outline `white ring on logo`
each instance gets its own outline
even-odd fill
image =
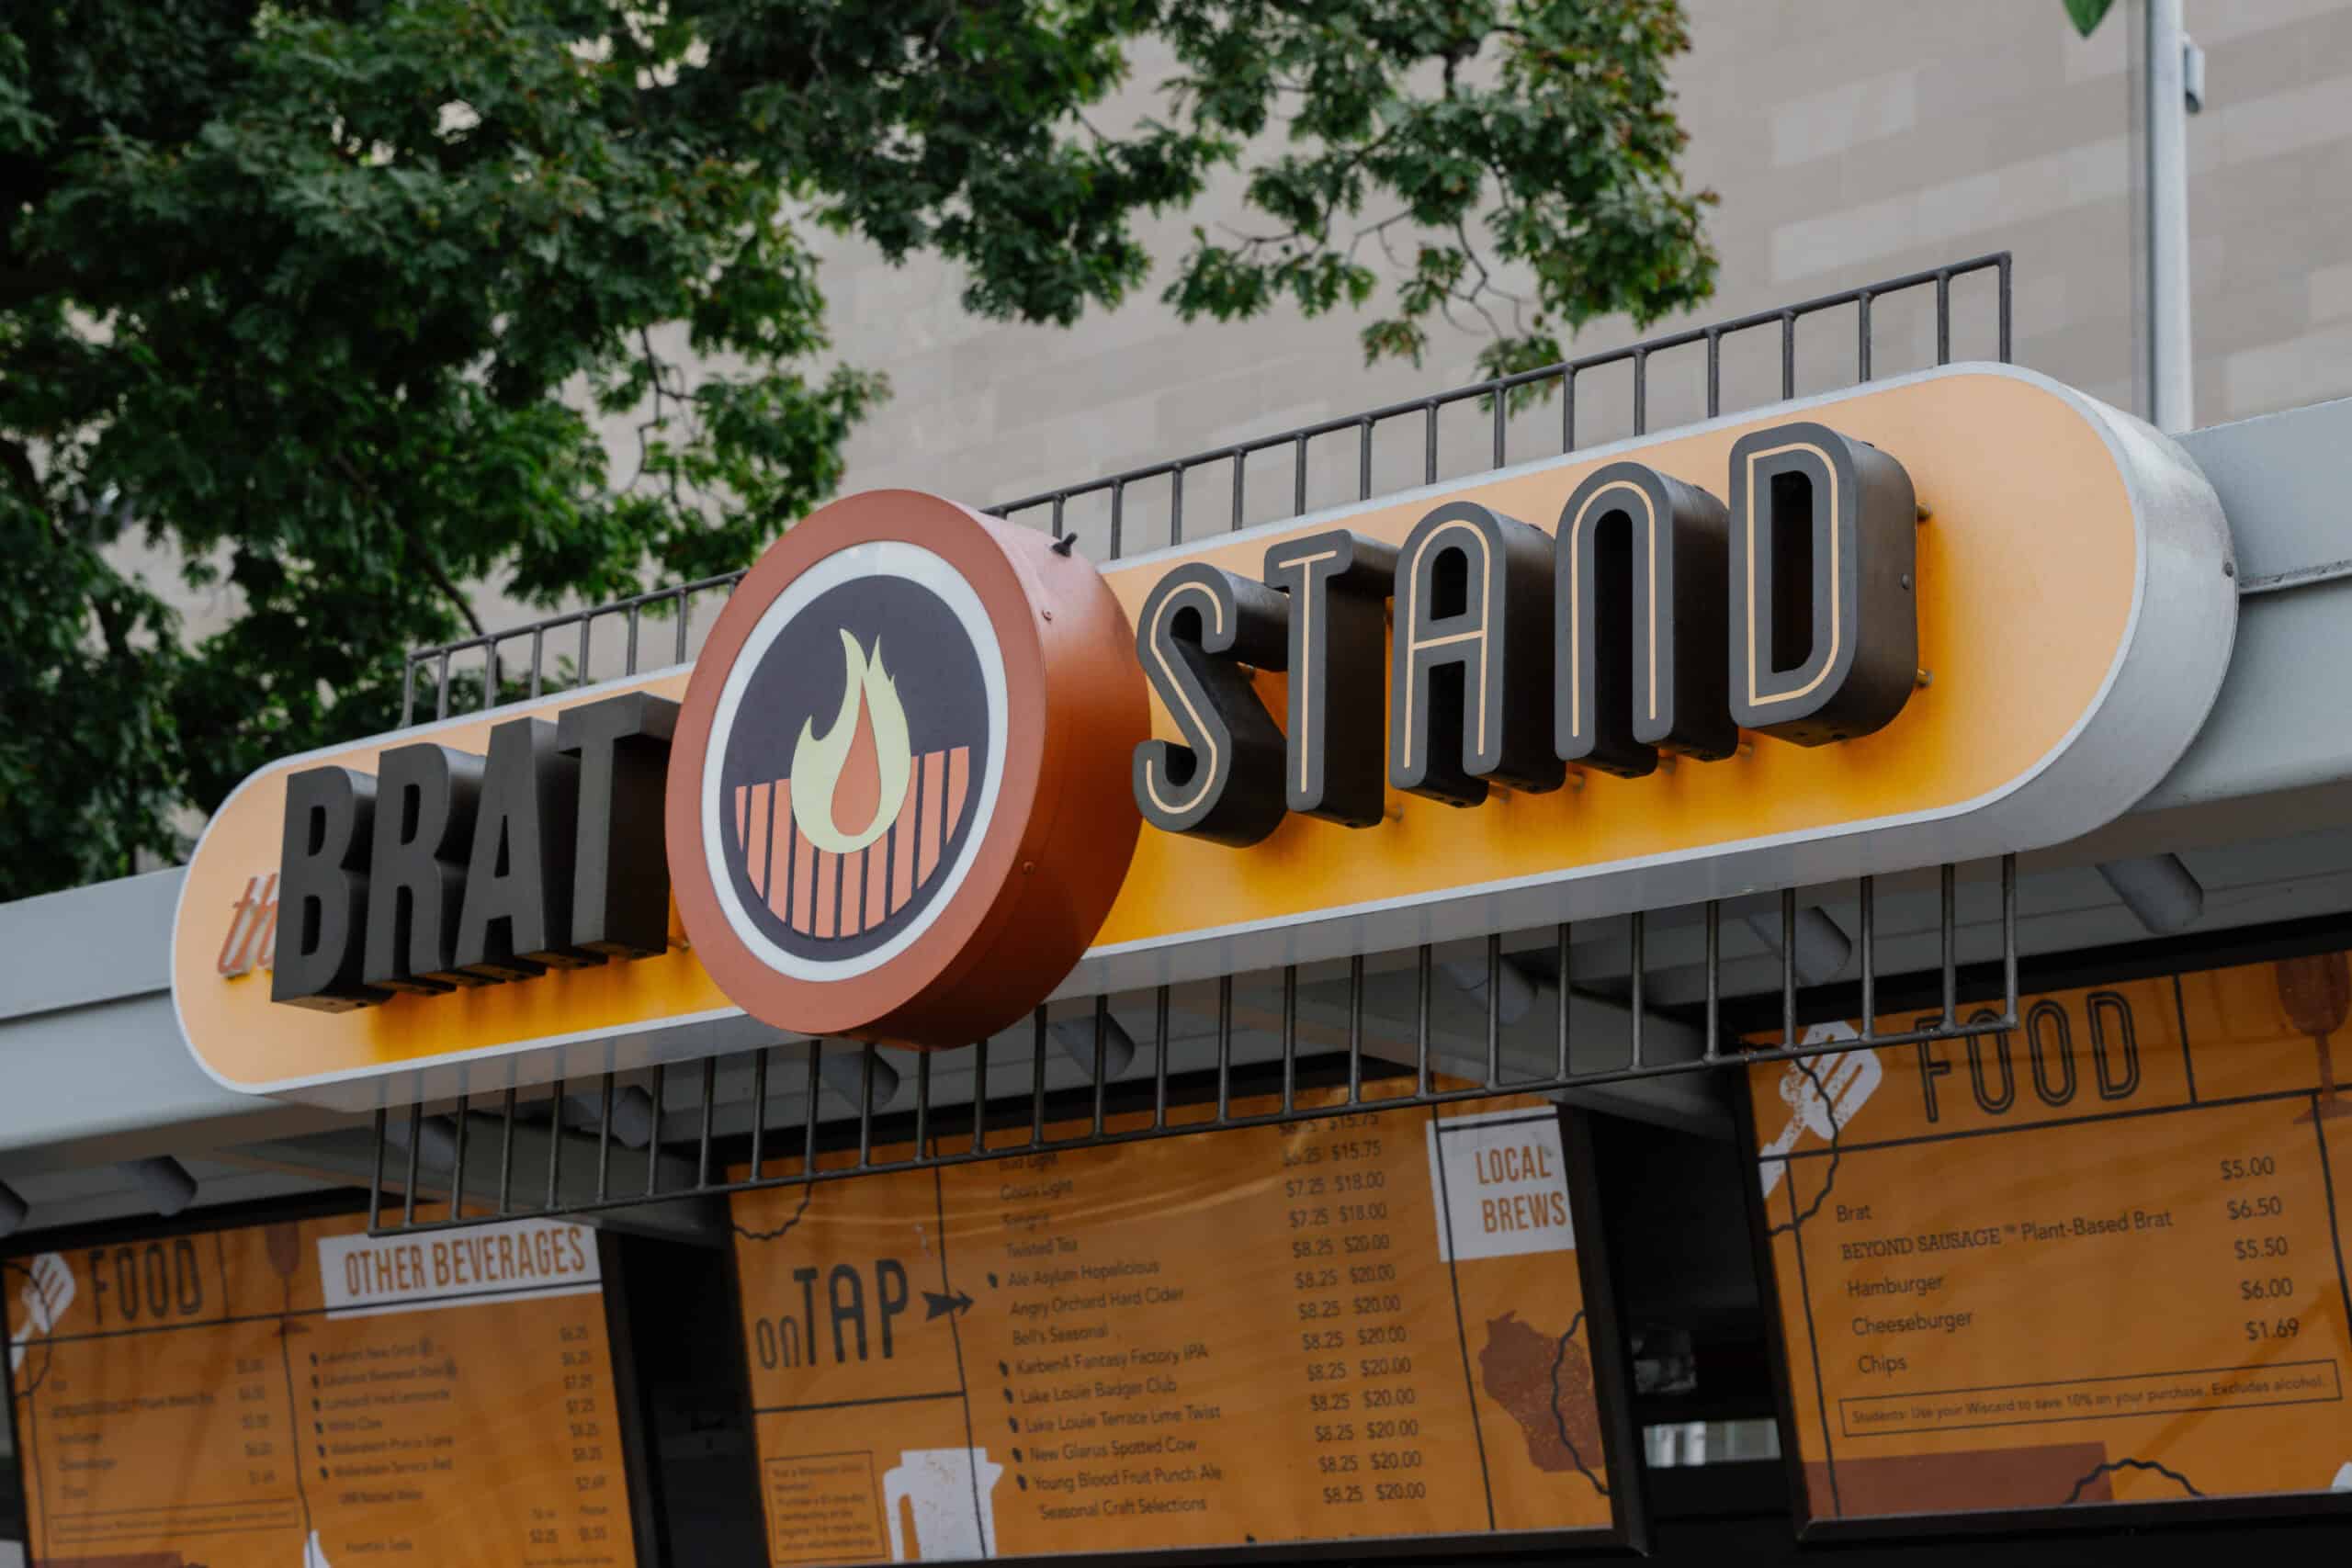
[[[723,914],[738,940],[767,966],[793,979],[820,982],[851,979],[887,964],[911,945],[948,906],[977,856],[999,795],[1007,744],[1007,682],[1001,644],[981,600],[967,581],[944,559],[922,547],[893,539],[850,545],[824,558],[795,578],[761,615],[735,659],[715,705],[700,792],[700,816],[706,863]],[[987,705],[985,761],[972,823],[954,861],[927,893],[927,900],[905,927],[876,948],[841,960],[813,960],[789,953],[768,938],[739,898],[726,850],[723,768],[729,740],[749,682],[777,637],[819,594],[845,582],[876,577],[899,578],[928,590],[943,602],[962,626],[978,659]]]

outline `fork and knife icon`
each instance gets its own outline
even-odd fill
[[[9,1339],[9,1368],[12,1374],[22,1365],[28,1343],[51,1334],[75,1298],[76,1287],[72,1269],[61,1254],[51,1252],[36,1255],[28,1268],[29,1277],[17,1293],[25,1320]]]
[[[1758,1149],[1762,1192],[1768,1199],[1776,1189],[1787,1168],[1786,1157],[1807,1131],[1832,1144],[1883,1081],[1883,1069],[1877,1050],[1864,1048],[1787,1062],[1776,1089],[1790,1111],[1783,1128]],[[1816,1025],[1806,1031],[1799,1043],[1810,1046],[1860,1038],[1851,1025],[1836,1022]]]

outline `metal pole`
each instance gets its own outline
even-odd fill
[[[2152,421],[2162,431],[2177,433],[2194,427],[2186,138],[2185,39],[2182,28],[2182,0],[2144,0],[2143,122],[2147,276],[2147,355]]]

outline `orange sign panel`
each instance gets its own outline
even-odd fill
[[[1558,1110],[1521,1096],[1437,1113],[1376,1108],[1311,1122],[1024,1156],[737,1196],[736,1243],[770,1558],[777,1565],[1239,1545],[1396,1536],[1540,1532],[1612,1538],[1623,1527],[1597,1381],[1595,1349]],[[1237,1102],[1237,1116],[1276,1108]]]
[[[576,1224],[534,1219],[407,1238],[369,1239],[359,1215],[207,1232],[11,1258],[5,1262],[8,1353],[32,1556],[43,1565],[134,1563],[149,1568],[337,1568],[385,1561],[496,1568],[634,1568],[635,1555],[594,1233]]]
[[[2219,506],[2186,456],[2125,416],[2026,371],[1959,366],[1113,562],[1089,580],[1106,622],[1136,615],[1173,571],[1219,570],[1257,584],[1281,550],[1339,528],[1392,552],[1440,505],[1471,505],[1518,520],[1550,550],[1565,504],[1603,468],[1636,460],[1682,486],[1724,491],[1736,444],[1800,414],[1898,461],[1928,513],[1901,589],[1915,607],[1919,682],[1883,728],[1823,746],[1765,739],[1635,779],[1580,769],[1574,789],[1512,791],[1467,810],[1388,786],[1375,821],[1354,827],[1292,812],[1249,850],[1156,829],[1114,855],[1040,806],[972,874],[1059,886],[1047,846],[1079,844],[1094,868],[1126,869],[1098,923],[1094,898],[1044,903],[1035,928],[1084,955],[1069,976],[1030,974],[1039,944],[988,924],[954,953],[957,981],[1000,981],[1015,1016],[1045,987],[1077,996],[1290,963],[2038,847],[2092,830],[2164,774],[2199,728],[2226,665],[2236,601]],[[429,744],[482,756],[496,723],[547,719],[631,692],[669,701],[687,694],[688,673],[673,669],[277,762],[250,777],[215,813],[187,870],[175,937],[174,1006],[199,1065],[223,1086],[363,1110],[483,1087],[481,1062],[517,1084],[749,1048],[774,1039],[745,1010],[797,1032],[959,1043],[977,1034],[876,1025],[865,964],[891,964],[924,906],[958,876],[949,840],[996,830],[991,779],[1057,809],[1134,817],[1125,780],[1144,724],[1062,723],[1050,756],[1089,768],[1084,784],[1006,773],[969,737],[899,738],[895,716],[922,683],[866,707],[890,716],[894,780],[914,780],[915,812],[846,783],[872,840],[839,838],[803,786],[786,788],[788,736],[701,780],[699,857],[669,856],[690,915],[718,866],[717,902],[645,953],[439,995],[406,992],[340,1013],[273,1003],[265,952],[294,952],[276,925],[289,778],[334,767],[375,778],[389,747]],[[823,556],[791,583],[858,578],[863,543],[822,554],[833,516],[868,518],[912,559],[945,503],[883,492],[838,503],[788,536],[771,560]],[[795,705],[850,711],[849,686],[791,649],[763,667]],[[752,618],[748,602],[704,657],[701,688],[712,689]],[[1006,657],[1072,626],[1068,606],[998,638]],[[1286,675],[1252,665],[1253,701],[1273,716],[1291,710]],[[1003,675],[1008,716],[1050,688],[1014,661]],[[673,792],[707,748],[688,723],[670,766]],[[1127,670],[1125,647],[1087,642],[1072,664]],[[1359,659],[1332,680],[1381,688],[1385,666]],[[1148,722],[1161,742],[1180,734],[1164,703],[1152,700]],[[1548,694],[1530,711],[1552,757]],[[808,632],[787,591],[777,625]],[[830,802],[839,767],[815,771]],[[973,690],[994,692],[987,659]],[[1533,639],[1556,653],[1557,625]],[[1047,556],[1057,575],[1085,563]]]
[[[1813,1521],[2352,1491],[2352,1365],[2342,1216],[2352,1212],[2352,1101],[2336,1097],[2329,1057],[2352,1000],[2352,967],[2334,954],[2028,997],[2020,1032],[1755,1066],[1748,1070],[1759,1178],[1807,1514]],[[1933,1022],[1904,1017],[1879,1021],[1889,1032]]]

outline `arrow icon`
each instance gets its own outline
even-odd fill
[[[974,1299],[959,1289],[953,1296],[944,1293],[925,1291],[923,1294],[926,1304],[926,1322],[945,1314],[960,1313],[975,1305]]]

